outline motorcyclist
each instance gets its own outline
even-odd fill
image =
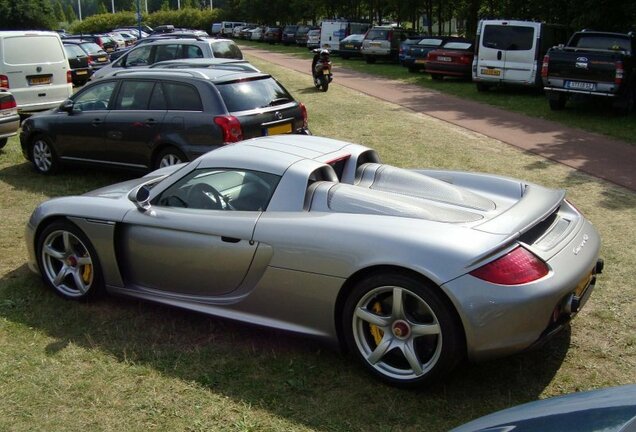
[[[319,61],[329,61],[330,52],[326,49],[314,49],[313,52],[314,52],[314,56],[312,62],[312,73],[314,77],[314,79],[317,75],[316,66]]]

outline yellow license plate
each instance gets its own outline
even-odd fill
[[[286,123],[284,124],[267,128],[267,135],[287,134],[292,132],[292,127],[291,123]]]
[[[114,48],[107,48],[106,51],[109,52],[113,52],[114,50]]]
[[[106,57],[100,57],[97,59],[99,62],[103,62],[107,61],[107,58]]]
[[[484,75],[495,76],[500,76],[501,72],[500,70],[496,69],[481,69],[481,73]]]
[[[591,270],[584,278],[582,278],[575,289],[575,294],[578,298],[582,296],[589,285],[593,277],[593,274]]]
[[[87,71],[83,70],[81,71],[77,71],[76,74],[79,75],[84,75],[88,73]]]
[[[29,84],[32,85],[43,85],[50,84],[51,82],[51,77],[46,76],[48,77],[38,77],[30,78],[29,80]]]
[[[347,48],[353,48],[353,45],[349,44],[345,44],[344,47]]]
[[[426,62],[426,60],[422,59],[416,59],[415,62],[417,64],[425,64]]]
[[[381,45],[381,43],[379,42],[371,42],[370,45],[376,47],[382,46]]]

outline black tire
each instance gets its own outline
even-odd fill
[[[8,138],[3,138],[1,139],[0,140],[0,149],[4,148],[6,145],[8,141]]]
[[[490,85],[482,83],[476,83],[477,91],[480,92],[485,92],[489,91],[490,87]]]
[[[636,85],[629,87],[626,92],[625,96],[618,102],[613,106],[614,112],[619,115],[629,115],[634,109],[636,102]]]
[[[321,91],[326,92],[328,89],[329,85],[329,81],[327,76],[323,75],[321,75],[319,79],[320,79],[320,87]]]
[[[36,250],[38,265],[44,282],[59,295],[64,298],[74,300],[88,300],[97,298],[104,293],[104,287],[102,271],[97,254],[91,242],[77,226],[69,221],[64,220],[54,222],[47,226],[38,236]]]
[[[382,380],[392,385],[406,388],[417,387],[429,384],[441,378],[453,369],[465,355],[465,344],[460,324],[451,306],[437,287],[425,281],[399,273],[379,273],[364,279],[355,286],[345,302],[342,319],[342,326],[346,345],[370,372]],[[397,296],[400,301],[400,308],[393,307]]]
[[[367,64],[372,64],[376,63],[376,58],[372,56],[365,56],[365,60]]]
[[[341,58],[345,60],[348,60],[350,57],[350,55],[346,54],[341,54]]]
[[[164,167],[174,165],[178,163],[188,162],[187,157],[179,150],[173,147],[166,147],[160,152],[158,154],[155,158],[153,166],[154,169],[158,169]]]
[[[418,71],[418,69],[414,67],[410,66],[409,68],[408,66],[408,71],[411,73],[417,73]]]
[[[34,168],[38,173],[47,175],[56,173],[59,168],[59,162],[51,139],[44,135],[37,135],[30,141],[29,151]]]
[[[443,79],[443,75],[439,74],[430,74],[432,79],[438,81],[444,80]]]
[[[559,94],[555,96],[549,94],[548,99],[549,105],[551,110],[555,111],[559,111],[564,109],[566,104],[566,100],[567,100],[566,96],[562,94]]]

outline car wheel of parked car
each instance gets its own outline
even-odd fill
[[[562,94],[559,94],[555,96],[549,96],[549,105],[551,110],[559,111],[564,109],[566,104],[566,96]]]
[[[180,151],[172,147],[168,147],[160,152],[156,158],[156,160],[154,168],[157,169],[189,161],[184,154]]]
[[[402,387],[419,386],[439,378],[452,369],[464,355],[462,332],[449,304],[435,286],[420,279],[397,273],[374,275],[357,284],[345,303],[342,324],[347,345],[371,372],[390,384]]]
[[[615,104],[614,108],[615,112],[619,115],[629,115],[634,109],[636,101],[636,85],[627,88],[626,95],[619,101]]]
[[[0,149],[4,148],[6,145],[8,141],[8,138],[3,138],[1,139],[0,140]]]
[[[476,83],[476,85],[478,92],[485,92],[489,90],[490,89],[490,85],[482,83]]]
[[[376,58],[372,56],[365,56],[365,59],[366,63],[370,64],[374,64],[376,62]]]
[[[49,138],[42,135],[38,135],[31,142],[31,153],[32,161],[36,170],[37,171],[42,174],[53,174],[58,168],[58,160]]]
[[[341,58],[345,60],[349,59],[350,57],[350,56],[345,54],[341,54]]]
[[[89,240],[77,226],[67,221],[57,221],[46,227],[41,233],[38,238],[36,251],[41,274],[46,284],[64,298],[78,300],[94,298],[103,292],[103,281],[101,269],[95,250]]]
[[[418,71],[418,69],[414,67],[408,67],[408,71],[411,73],[417,73]]]
[[[431,74],[431,78],[434,80],[440,81],[443,80],[443,75],[439,74]]]

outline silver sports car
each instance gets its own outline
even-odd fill
[[[398,386],[422,385],[447,373],[464,357],[475,360],[521,351],[548,337],[566,325],[588,299],[603,265],[598,258],[600,240],[596,229],[564,198],[566,193],[511,178],[463,172],[434,170],[408,170],[382,164],[375,150],[359,145],[320,137],[280,135],[249,140],[215,150],[187,164],[166,167],[142,177],[77,196],[52,199],[36,207],[25,232],[31,267],[61,296],[73,299],[92,298],[105,291],[164,303],[214,315],[316,336],[345,345],[375,376]]]

